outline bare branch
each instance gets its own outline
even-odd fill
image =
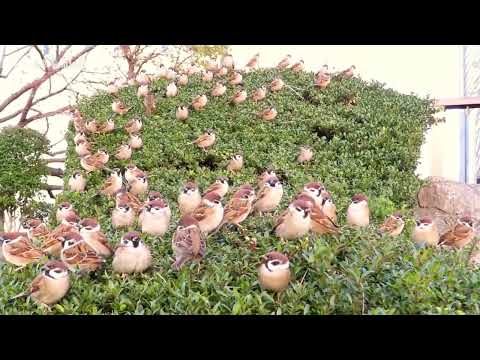
[[[66,161],[66,158],[64,157],[62,158],[56,158],[46,159],[45,161],[48,163],[62,163]]]
[[[59,154],[64,154],[68,151],[66,150],[58,150],[60,151],[52,152],[51,152],[46,155],[52,156],[61,155]],[[64,139],[60,140],[63,141],[63,140]]]
[[[33,100],[38,88],[33,88],[28,99],[26,104],[24,108],[20,118],[19,123],[24,122],[30,109],[31,109]]]
[[[71,45],[69,45],[67,46],[58,53],[57,51],[57,53],[55,61],[55,63],[58,63],[65,54],[71,47]]]
[[[21,128],[25,127],[25,126],[34,121],[40,119],[51,116],[60,114],[65,112],[73,108],[69,105],[46,113],[41,113],[37,115],[32,116],[26,119],[22,122],[19,122],[16,126],[16,127]]]
[[[52,148],[64,141],[66,140],[64,136],[62,139],[61,139],[57,142],[49,146]],[[57,153],[52,153],[49,155],[57,155]],[[66,152],[66,150],[63,150],[63,152]],[[58,154],[60,153],[59,151]]]
[[[42,184],[42,189],[46,191],[49,194],[50,198],[54,199],[55,197],[55,195],[53,193],[53,191],[63,191],[64,187],[61,185]]]
[[[0,75],[1,75],[3,70],[3,66],[4,60],[6,56],[6,49],[7,45],[3,45],[2,49],[2,53],[0,59]]]
[[[29,49],[23,54],[22,55],[17,61],[10,69],[5,76],[0,74],[0,78],[8,78],[8,77],[13,71],[16,67],[27,54],[29,54],[32,48],[33,47],[29,46]]]
[[[62,178],[64,174],[64,171],[62,169],[56,168],[47,167],[48,175]]]
[[[47,71],[47,69],[48,65],[44,55],[42,51],[41,51],[37,45],[33,45],[34,48],[37,52],[41,58],[44,65],[44,69],[42,70]]]
[[[31,45],[26,45],[24,46],[23,46],[12,51],[11,52],[6,54],[5,56],[9,56],[13,54],[26,48],[31,47]]]

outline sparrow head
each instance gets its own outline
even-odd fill
[[[215,192],[208,192],[203,198],[204,202],[210,207],[218,206],[221,205],[221,197]]]
[[[186,214],[180,219],[178,227],[179,229],[186,228],[192,226],[198,226],[198,222],[192,215],[188,214]]]
[[[272,272],[280,270],[285,270],[289,268],[289,262],[288,257],[284,255],[281,253],[274,251],[272,251],[263,256],[262,261],[262,262],[266,267],[268,270]]]
[[[80,228],[80,224],[79,226],[80,220],[81,220],[79,216],[75,214],[69,214],[63,219],[62,223],[67,224],[73,226],[78,229]]]
[[[368,203],[368,199],[366,195],[360,193],[353,196],[351,200],[353,204],[357,204],[362,203],[366,204]]]
[[[207,129],[205,132],[206,134],[211,136],[212,135],[214,134],[214,130],[212,129]]]
[[[80,228],[85,231],[88,232],[96,232],[100,230],[100,225],[96,219],[94,218],[85,218],[87,219],[83,219],[79,224]]]
[[[311,209],[312,207],[311,202],[300,199],[296,199],[290,206],[291,210],[304,218],[307,218],[310,214]]]
[[[148,201],[162,200],[163,198],[163,197],[160,192],[156,191],[150,191],[148,195]]]
[[[459,220],[460,223],[473,229],[474,225],[474,222],[471,216],[467,215],[463,215]]]
[[[396,213],[395,211],[392,215],[393,218],[398,221],[405,221],[403,220],[403,216],[398,210]]]
[[[220,184],[227,185],[228,185],[228,178],[224,177],[219,177],[215,182]]]
[[[98,155],[99,154],[107,156],[108,154],[107,150],[102,148],[103,149],[99,149],[98,151]]]
[[[126,247],[130,247],[137,248],[141,242],[140,233],[135,231],[131,231],[133,232],[129,232],[122,237],[121,242],[121,246]]]
[[[153,214],[160,214],[165,212],[168,208],[168,204],[162,199],[160,200],[149,201],[146,205],[147,211]]]
[[[325,189],[324,185],[322,183],[318,182],[312,182],[305,185],[304,186],[304,191],[308,192],[317,197],[321,196],[322,191],[326,190]]]
[[[116,206],[118,210],[124,213],[128,213],[131,209],[128,203],[126,202],[122,202],[118,203],[117,206]]]
[[[27,236],[27,234],[26,233],[14,232],[0,232],[0,243],[6,244],[10,244],[15,242],[19,240],[22,236]]]
[[[333,204],[333,201],[330,193],[326,191],[324,191],[321,193],[322,197],[322,206],[329,204],[329,205]]]
[[[434,223],[432,218],[428,216],[425,216],[417,220],[416,221],[416,226],[421,229],[428,229],[432,227]]]
[[[132,164],[128,164],[130,165],[127,165],[126,169],[131,172],[132,171],[134,171],[138,169],[136,165]]]
[[[64,278],[68,276],[68,269],[66,265],[61,261],[55,260],[51,260],[46,263],[42,268],[44,275],[48,277],[53,279],[57,279]]]
[[[233,198],[245,199],[246,200],[251,200],[253,199],[255,195],[254,194],[253,189],[251,190],[248,188],[242,188],[244,189],[240,189],[234,194]]]
[[[296,200],[300,200],[305,202],[309,204],[311,208],[314,208],[315,206],[315,202],[314,198],[306,193],[301,193],[294,199]]]
[[[83,240],[82,236],[79,233],[75,232],[69,232],[58,238],[62,241],[64,249],[68,249],[73,247],[77,245],[79,242]]]
[[[142,183],[146,183],[147,182],[147,178],[145,174],[139,174],[135,176],[135,179],[140,182]]]
[[[72,209],[72,205],[68,202],[63,202],[59,204],[58,209],[61,211],[67,211]]]
[[[270,187],[273,188],[281,188],[282,186],[282,185],[278,178],[274,177],[270,177],[266,182],[265,185]]]
[[[39,226],[43,224],[43,222],[39,219],[30,219],[26,221],[21,225],[26,229],[34,229]]]
[[[241,161],[243,158],[244,157],[240,154],[236,154],[232,156],[232,160],[239,161]]]
[[[186,182],[182,187],[182,192],[185,194],[190,194],[195,192],[198,190],[198,186],[193,182]]]

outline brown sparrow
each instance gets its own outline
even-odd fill
[[[122,101],[114,101],[112,104],[112,111],[118,114],[122,115],[126,114],[128,110]]]
[[[125,173],[125,178],[129,184],[135,181],[137,176],[146,176],[146,174],[135,165],[134,164],[130,164],[128,165],[127,165]]]
[[[309,195],[314,201],[316,206],[322,208],[323,197],[322,197],[325,190],[325,188],[323,184],[319,182],[312,182],[304,185],[302,192],[303,193]]]
[[[100,193],[108,196],[112,196],[122,189],[123,182],[122,184],[122,179],[121,170],[117,168],[115,168],[109,178],[105,181],[100,190]]]
[[[125,227],[129,227],[133,225],[135,220],[135,213],[133,209],[129,206],[127,202],[123,202],[116,205],[116,206],[112,212],[112,226],[116,228]]]
[[[171,68],[169,68],[166,73],[165,79],[166,78],[168,80],[174,80],[177,74],[175,70]]]
[[[263,100],[266,96],[266,89],[263,85],[262,87],[257,89],[253,94],[252,96],[252,100],[256,102]]]
[[[192,144],[194,144],[201,148],[201,149],[206,150],[206,149],[214,144],[216,140],[216,136],[213,130],[211,129],[207,129],[206,132],[199,136]]]
[[[88,143],[88,139],[85,132],[76,132],[75,136],[74,137],[74,142],[76,145],[79,140],[87,141]]]
[[[277,178],[275,171],[271,169],[265,169],[257,178],[257,187],[261,190],[267,181],[271,178]]]
[[[251,69],[255,69],[257,67],[260,54],[258,53],[257,53],[249,60],[245,67]]]
[[[307,234],[310,229],[311,221],[310,216],[311,208],[311,204],[302,200],[294,200],[288,207],[279,217],[275,226],[273,229],[276,235],[282,239],[292,239],[299,238]]]
[[[321,89],[325,89],[330,84],[331,80],[331,76],[328,72],[328,68],[325,64],[324,67],[316,74],[315,81],[315,86],[320,88]]]
[[[284,86],[285,85],[282,79],[278,78],[276,79],[274,79],[270,84],[270,90],[273,92],[280,91]]]
[[[87,120],[85,124],[85,128],[88,132],[94,134],[92,133],[97,133],[97,123],[95,119],[91,119],[93,120]]]
[[[97,254],[104,257],[108,257],[112,255],[113,250],[106,236],[101,230],[100,226],[97,220],[93,218],[83,219],[79,224],[80,226],[80,234],[85,242],[94,249]]]
[[[230,99],[231,103],[235,104],[239,104],[243,102],[247,99],[247,94],[246,90],[243,89],[239,91]]]
[[[313,151],[310,147],[306,146],[301,146],[297,158],[297,162],[302,163],[311,161],[311,160],[313,157]]]
[[[176,119],[182,121],[187,119],[189,115],[189,112],[188,107],[184,106],[181,106],[177,108],[176,113]]]
[[[280,203],[283,196],[283,187],[280,181],[275,177],[270,177],[263,185],[254,204],[254,210],[262,213],[274,211]]]
[[[49,231],[46,225],[39,219],[30,219],[26,221],[25,221],[23,225],[22,225],[25,230],[27,230],[27,236],[30,240],[37,239],[41,239],[48,235]]]
[[[213,80],[213,72],[211,71],[206,71],[203,75],[202,80],[205,82],[209,82]]]
[[[454,227],[454,228],[448,231],[441,236],[438,244],[444,246],[460,249],[467,245],[472,241],[474,237],[473,220],[470,216],[463,216]]]
[[[32,244],[26,233],[12,232],[4,232],[0,234],[0,241],[2,244],[2,250],[5,261],[19,267],[17,270],[23,269],[25,267],[29,264],[39,261],[43,257],[43,252]]]
[[[150,191],[147,197],[147,202],[157,200],[165,200],[161,193],[157,191]]]
[[[139,149],[143,147],[143,141],[141,137],[139,135],[134,133],[135,134],[130,134],[130,137],[129,144],[132,149]]]
[[[215,182],[211,185],[204,191],[203,196],[206,196],[206,194],[213,192],[217,193],[220,197],[221,198],[223,198],[228,192],[229,188],[228,179],[225,177],[219,177],[219,178],[215,180]]]
[[[278,252],[273,251],[268,253],[263,257],[262,262],[258,270],[258,281],[262,288],[276,292],[284,291],[289,285],[291,275],[289,267],[289,261],[286,256]]]
[[[76,153],[79,157],[83,157],[91,154],[91,145],[88,141],[88,140],[79,139],[75,144],[75,149]]]
[[[327,215],[335,224],[337,221],[336,207],[329,192],[325,191],[324,190],[321,194],[322,198],[322,209],[326,216]]]
[[[234,64],[233,57],[229,54],[227,54],[223,56],[221,62],[222,66],[228,69],[232,69],[234,68]]]
[[[228,68],[224,67],[221,67],[216,71],[215,76],[218,77],[222,77],[228,74]]]
[[[67,266],[69,270],[73,271],[77,270],[81,272],[92,272],[97,270],[102,267],[105,262],[105,259],[97,254],[93,248],[85,242],[80,234],[76,232],[71,232],[62,236],[61,241],[62,239],[63,246],[60,257],[63,263]]]
[[[212,59],[208,59],[206,65],[206,69],[211,72],[213,72],[217,71],[217,65],[216,61]]]
[[[115,158],[116,158],[119,160],[127,160],[131,158],[132,153],[132,149],[130,145],[126,144],[121,144],[117,149],[115,154]]]
[[[258,113],[257,115],[263,119],[263,120],[270,121],[274,120],[278,114],[277,111],[274,107],[270,107]]]
[[[215,231],[216,232],[225,224],[230,224],[234,225],[243,232],[243,229],[240,224],[242,222],[247,218],[251,211],[253,202],[255,199],[255,195],[252,189],[247,188],[236,192],[230,201],[226,205],[224,209],[223,219],[218,226]]]
[[[206,104],[207,104],[208,100],[206,95],[200,95],[196,97],[195,97],[192,102],[192,106],[195,110],[199,111],[205,108]]]
[[[139,232],[129,232],[123,236],[119,244],[116,248],[112,264],[113,270],[118,273],[126,274],[137,273],[142,273],[152,266],[152,257],[151,252],[148,246],[141,241]]]
[[[156,100],[154,94],[150,93],[148,93],[144,98],[143,104],[144,104],[145,109],[145,113],[147,116],[151,116],[155,110],[156,108]]]
[[[405,224],[403,218],[403,217],[400,212],[395,212],[389,217],[388,217],[378,230],[378,233],[381,235],[387,234],[394,237],[400,235],[403,230]]]
[[[200,193],[199,189],[196,183],[192,182],[187,182],[181,187],[180,192],[178,198],[178,205],[181,215],[184,215],[190,213],[196,209],[200,204],[202,199]]]
[[[229,84],[230,83],[232,85],[237,85],[242,84],[243,78],[243,76],[239,73],[238,72],[234,72],[230,78]]]
[[[113,95],[118,93],[119,89],[119,88],[116,84],[115,80],[109,83],[106,90],[108,94]]]
[[[179,270],[186,262],[197,259],[199,260],[204,257],[206,249],[206,239],[200,228],[198,221],[190,214],[186,214],[181,218],[172,240],[172,248],[174,252],[176,260],[173,265],[174,269]]]
[[[79,171],[75,171],[70,177],[68,181],[68,185],[70,190],[76,192],[82,192],[85,190],[86,184],[86,180],[82,173]]]
[[[282,70],[287,68],[290,64],[291,59],[291,55],[288,55],[278,63],[277,68],[278,69]]]
[[[304,62],[305,61],[301,60],[300,61],[294,64],[291,68],[292,72],[298,72],[296,73],[304,71]]]
[[[96,124],[96,131],[94,131],[95,133],[102,134],[109,133],[115,130],[115,124],[113,118],[112,118],[110,119],[109,119],[105,122]]]
[[[126,123],[124,127],[127,133],[131,134],[136,133],[138,133],[141,129],[143,124],[142,123],[141,119],[137,117],[134,117]]]
[[[55,260],[50,260],[42,268],[42,272],[33,280],[28,291],[25,292],[16,296],[10,300],[29,296],[38,304],[49,306],[58,303],[67,293],[70,287],[69,275],[67,266],[61,261]]]
[[[421,247],[426,246],[433,246],[431,247],[437,246],[440,238],[436,224],[433,222],[432,218],[426,216],[416,221],[416,225],[413,234],[413,239],[416,245]]]
[[[340,77],[346,79],[352,78],[354,75],[354,71],[355,67],[353,64],[351,67],[345,70],[340,73]]]
[[[352,200],[347,210],[347,221],[348,225],[352,226],[363,227],[369,225],[369,220],[370,216],[368,204],[368,198],[363,194],[357,194],[352,197]]]
[[[137,174],[135,178],[135,180],[130,183],[129,192],[136,196],[141,195],[147,192],[148,190],[148,180],[146,175],[144,174]]]
[[[143,205],[137,197],[131,193],[122,188],[117,192],[115,194],[115,198],[116,206],[117,206],[122,203],[126,203],[133,209],[136,214],[140,213]]]
[[[213,191],[206,194],[203,198],[200,206],[195,209],[191,214],[194,218],[198,221],[200,229],[203,233],[209,233],[215,230],[220,224],[222,222],[224,211],[223,207],[221,203],[221,196],[217,192]]]
[[[156,201],[151,201],[144,205],[141,215],[139,219],[141,227],[141,232],[149,234],[158,236],[162,236],[167,232],[170,223],[171,215],[171,211],[167,203],[163,200],[154,200]]]
[[[310,216],[311,218],[311,230],[316,233],[321,234],[336,234],[340,233],[338,225],[333,222],[323,211],[321,208],[316,205],[312,207]]]
[[[184,86],[188,84],[188,76],[185,74],[183,74],[179,76],[177,80],[177,84],[181,86]]]
[[[149,94],[149,89],[148,85],[140,85],[137,91],[137,97],[141,98],[142,97],[147,96],[145,95]]]
[[[75,232],[79,233],[79,226],[80,218],[76,215],[70,215],[62,221],[62,223],[58,226],[46,236],[43,239],[41,250],[45,253],[56,257],[60,256],[63,244],[62,241],[64,235],[71,232]]]
[[[64,202],[60,203],[57,209],[56,216],[57,221],[60,222],[65,219],[69,216],[73,215],[78,216],[72,205],[68,202]]]
[[[211,95],[214,97],[223,96],[221,95],[225,94],[225,93],[227,89],[225,85],[219,82],[218,81],[213,89],[212,88]]]
[[[87,173],[103,169],[105,165],[108,161],[109,157],[108,153],[105,150],[101,149],[94,154],[85,156],[80,159],[80,163],[82,167]]]
[[[166,91],[166,97],[175,97],[177,95],[178,91],[178,89],[175,83],[173,82],[172,82],[167,86]]]
[[[240,154],[236,154],[231,158],[227,165],[227,170],[231,172],[235,172],[241,170],[243,166],[243,156]]]

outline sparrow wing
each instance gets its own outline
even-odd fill
[[[194,144],[199,144],[208,140],[209,136],[208,134],[203,134],[199,136],[194,142]]]
[[[471,235],[472,230],[468,227],[464,225],[461,224],[457,224],[454,229],[451,230],[441,236],[439,241],[439,245],[443,245],[452,246],[456,243],[464,240]]]
[[[224,218],[221,223],[226,223],[236,219],[244,215],[250,211],[250,207],[248,205],[248,200],[246,200],[234,198],[226,205],[224,212]]]
[[[113,249],[107,238],[103,232],[98,232],[96,238],[97,241],[108,249],[113,252]]]
[[[383,234],[384,233],[390,233],[394,231],[398,226],[397,220],[395,218],[391,217],[390,217],[385,220],[385,221],[381,226],[379,229],[379,232]]]
[[[31,242],[25,237],[22,237],[20,240],[10,245],[9,249],[9,253],[13,256],[22,257],[26,259],[37,259],[41,257],[44,253],[39,249],[35,248]]]
[[[285,211],[281,213],[277,219],[276,223],[273,229],[271,230],[274,232],[278,226],[284,222],[286,217],[288,216],[288,209],[285,210]]]
[[[33,294],[39,291],[40,291],[43,286],[45,281],[45,276],[44,278],[43,274],[40,274],[35,277],[30,286],[29,293],[29,294]]]
[[[324,214],[322,210],[317,207],[314,207],[310,215],[311,217],[311,221],[312,221],[322,228],[326,233],[337,233],[339,232],[339,228],[329,217]]]
[[[264,198],[269,194],[270,190],[269,188],[265,186],[261,190],[258,194],[256,199],[254,200],[253,204],[254,204],[260,200]],[[258,177],[257,180],[258,182]]]
[[[196,220],[200,222],[209,216],[212,210],[209,207],[200,205],[192,214],[192,215]]]
[[[218,183],[214,183],[208,187],[204,192],[202,195],[203,196],[211,192],[215,192],[220,190],[222,186],[222,185]]]

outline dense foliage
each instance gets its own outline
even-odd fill
[[[248,94],[280,75],[288,86],[278,93],[269,93],[264,101],[255,104],[250,100],[234,107],[227,100],[237,91],[231,86],[222,98],[208,96],[214,83],[203,83],[197,75],[172,98],[163,98],[167,81],[159,79],[151,86],[156,93],[158,107],[152,117],[145,117],[142,101],[136,97],[136,87],[122,89],[118,96],[131,109],[127,115],[115,117],[117,131],[91,138],[95,149],[106,148],[111,155],[119,145],[129,140],[122,126],[134,115],[142,115],[144,148],[133,153],[132,162],[149,174],[150,189],[160,191],[168,200],[173,213],[171,229],[163,239],[145,236],[145,241],[152,247],[155,265],[150,272],[125,279],[112,273],[110,264],[95,277],[73,278],[71,291],[61,303],[53,307],[55,313],[82,314],[351,314],[478,313],[480,276],[467,267],[467,252],[453,252],[429,249],[417,250],[410,239],[413,222],[411,210],[420,182],[414,175],[426,129],[434,123],[431,101],[410,95],[400,94],[377,83],[369,83],[360,79],[336,80],[325,90],[314,89],[312,73],[295,74],[291,71],[261,70],[243,76]],[[284,183],[285,195],[278,214],[307,181],[321,180],[331,193],[337,206],[340,225],[345,224],[345,210],[353,193],[363,192],[369,196],[373,223],[368,229],[353,230],[343,226],[342,236],[313,236],[286,244],[269,234],[275,221],[273,216],[249,217],[244,224],[248,234],[243,238],[236,230],[227,228],[208,238],[206,258],[199,264],[191,263],[179,272],[172,270],[171,238],[178,219],[176,200],[180,184],[189,179],[195,179],[203,189],[221,175],[227,175],[234,187],[247,182],[254,184],[256,176],[267,165],[274,166]],[[83,217],[96,216],[113,244],[117,243],[124,231],[113,230],[109,220],[115,202],[96,195],[108,172],[96,172],[88,177],[88,192],[81,194],[65,191],[57,201],[69,200]],[[288,290],[279,296],[261,290],[256,279],[256,269],[263,254],[275,249],[289,255],[294,278]],[[4,264],[0,285],[5,291],[0,297],[3,301],[26,287],[40,266],[32,266],[19,274]],[[79,108],[84,117],[105,121],[111,116],[113,96],[103,93],[81,102]],[[401,208],[408,219],[404,233],[399,238],[379,237],[374,230],[390,213]],[[175,110],[180,105],[189,104],[194,96],[207,93],[209,101],[204,111],[193,112],[185,123],[175,120]],[[218,141],[206,154],[190,143],[207,128],[215,129]],[[12,306],[0,301],[0,313],[45,313],[32,303],[19,300]],[[228,158],[236,152],[244,153],[245,167],[239,175],[228,174],[225,169]],[[295,160],[299,145],[309,144],[315,151],[313,162],[300,166]],[[69,145],[66,178],[81,166],[74,150],[72,132],[68,137]],[[255,113],[273,104],[280,113],[273,123],[262,122]],[[124,167],[129,161],[117,161],[112,157],[107,167]],[[254,238],[258,244],[255,250],[250,244]]]

